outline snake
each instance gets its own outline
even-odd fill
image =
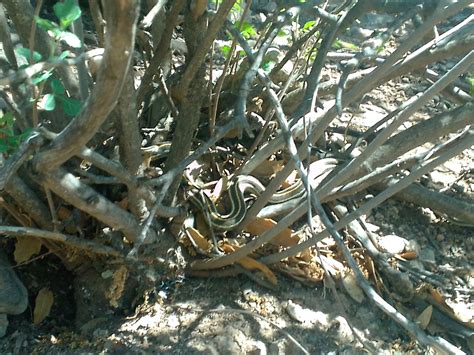
[[[206,222],[215,232],[222,232],[235,229],[245,217],[247,212],[246,195],[250,193],[251,197],[259,197],[266,188],[258,179],[251,175],[238,175],[232,180],[227,192],[230,203],[230,208],[228,212],[220,213],[215,204],[208,195],[201,190],[193,193],[189,196],[189,201],[198,211],[203,213]],[[306,190],[301,180],[298,180],[288,187],[278,191],[268,200],[273,210],[281,210],[284,204],[289,202],[302,200],[306,194]],[[312,182],[313,189],[337,164],[337,159],[323,159],[311,164],[309,177]]]

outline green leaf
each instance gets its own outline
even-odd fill
[[[60,40],[63,32],[63,30],[59,28],[55,28],[57,29],[53,29],[49,31],[52,33],[52,37],[56,40]]]
[[[474,95],[474,77],[467,77],[466,80],[470,87],[470,94],[473,95]]]
[[[231,50],[231,46],[229,45],[224,45],[221,47],[221,51],[223,55],[227,57],[229,54]]]
[[[43,73],[35,76],[35,77],[31,78],[33,79],[31,80],[34,85],[36,85],[40,83],[45,80],[46,80],[52,75],[52,71],[47,71]]]
[[[0,136],[4,136],[5,137],[3,138],[8,140],[8,136],[9,137],[13,135],[13,130],[10,128],[4,128],[0,129]]]
[[[35,16],[34,19],[38,26],[46,31],[54,30],[59,28],[58,24],[55,23],[55,22]]]
[[[0,126],[10,128],[8,129],[12,129],[14,121],[14,117],[12,112],[7,112],[1,117],[0,118]]]
[[[6,153],[8,152],[10,147],[9,146],[4,139],[0,139],[0,153]]]
[[[23,57],[27,59],[29,62],[30,56],[30,51],[28,48],[20,47],[21,48],[16,48],[15,50],[18,55]],[[33,53],[33,61],[34,63],[38,62],[42,60],[42,55],[35,51]]]
[[[242,26],[241,33],[244,37],[244,38],[248,39],[257,35],[257,32],[252,25],[247,22],[244,22]]]
[[[267,73],[268,73],[275,67],[276,63],[275,61],[268,61],[262,64],[262,69]]]
[[[20,141],[24,141],[29,136],[33,130],[32,128],[27,128],[19,135],[18,136],[20,140]]]
[[[306,31],[311,29],[316,23],[315,19],[310,21],[306,22],[303,27],[303,30]]]
[[[64,31],[60,34],[59,39],[65,42],[70,46],[74,48],[80,48],[82,45],[82,43],[80,39],[76,35],[72,33],[67,31]]]
[[[8,145],[12,148],[16,148],[20,144],[20,140],[18,136],[17,136],[12,135],[7,137],[7,141]]]
[[[82,102],[76,99],[62,96],[57,97],[61,100],[63,109],[66,115],[72,117],[76,116],[81,110],[82,106]]]
[[[81,17],[81,10],[74,0],[66,0],[63,2],[57,2],[53,7],[54,12],[60,21],[60,28],[65,29],[68,27],[76,20]]]
[[[339,39],[334,42],[333,47],[335,49],[339,49],[343,48],[353,50],[358,50],[359,48],[358,46],[352,43],[340,40],[341,39]]]
[[[59,56],[58,59],[61,60],[62,60],[68,57],[71,53],[69,50],[67,50],[63,51]]]
[[[55,97],[54,94],[45,94],[39,103],[40,108],[45,111],[52,111],[55,109],[56,105]]]
[[[65,89],[63,85],[60,80],[56,79],[53,79],[51,82],[51,87],[54,94],[63,94],[65,93]]]

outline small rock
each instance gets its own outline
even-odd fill
[[[365,224],[367,228],[370,232],[375,233],[379,231],[380,229],[380,227],[371,223],[367,222],[365,222]]]
[[[329,328],[330,324],[329,318],[327,314],[320,312],[316,312],[306,308],[304,308],[300,305],[293,302],[289,300],[286,305],[286,309],[290,317],[302,323],[316,324],[320,330],[325,331]]]
[[[436,237],[436,239],[438,242],[442,242],[445,238],[446,237],[442,234],[438,234]]]
[[[342,282],[345,289],[349,294],[356,302],[361,303],[365,298],[364,292],[362,290],[357,283],[357,282],[356,278],[352,272],[347,272],[342,279]]]
[[[339,345],[343,344],[347,344],[351,343],[354,339],[354,336],[352,331],[347,321],[344,317],[340,316],[337,316],[333,322],[333,327],[335,331],[335,338]]]
[[[178,316],[173,314],[171,315],[169,315],[167,319],[167,325],[172,329],[178,329],[180,325],[181,321],[180,323]]]
[[[246,354],[253,355],[266,355],[268,352],[265,343],[261,342],[263,341],[254,340],[248,342],[247,347],[250,349],[247,349]]]
[[[379,241],[379,245],[383,251],[393,254],[398,254],[403,252],[408,242],[407,240],[403,238],[393,234],[389,234],[391,235],[387,235],[380,237]]]
[[[214,342],[219,353],[234,354],[238,354],[242,353],[243,348],[248,340],[246,336],[240,330],[236,329],[231,326],[227,326],[221,334],[217,335],[214,339]]]

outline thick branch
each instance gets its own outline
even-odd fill
[[[99,194],[92,188],[84,184],[74,176],[60,167],[57,171],[47,174],[43,178],[43,185],[48,188],[63,199],[83,211],[116,230],[122,231],[128,240],[133,242],[135,240],[139,230],[139,226],[137,220],[130,214]]]
[[[51,171],[66,161],[78,152],[91,139],[101,126],[115,105],[123,85],[133,52],[138,7],[136,1],[118,0],[106,7],[107,28],[106,49],[99,72],[96,85],[94,89],[80,114],[58,135],[49,148],[39,154],[35,160],[35,166],[38,171],[44,172]]]

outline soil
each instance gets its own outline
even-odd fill
[[[20,276],[30,275],[26,282],[27,286],[48,284],[59,297],[49,318],[37,327],[31,323],[31,308],[21,316],[11,317],[8,335],[0,341],[0,353],[24,354],[105,353],[119,354],[124,353],[215,354],[268,353],[273,354],[304,353],[301,347],[311,354],[362,353],[376,349],[379,353],[408,352],[423,353],[427,351],[410,338],[406,332],[366,299],[360,304],[347,295],[342,286],[338,286],[339,303],[324,283],[313,284],[303,283],[278,275],[278,287],[274,290],[265,289],[244,276],[208,279],[188,278],[158,282],[155,289],[133,315],[121,316],[113,315],[100,317],[81,325],[77,331],[73,326],[74,304],[68,284],[64,282],[64,270],[53,270],[54,262],[45,260],[32,266],[18,268]],[[472,273],[473,229],[450,225],[446,223],[433,223],[422,209],[391,200],[374,211],[368,219],[381,228],[382,234],[398,234],[409,240],[414,240],[425,250],[434,250],[434,264],[423,263],[432,271],[443,277],[445,288],[452,291],[450,300],[472,314]],[[467,345],[458,338],[443,332],[442,335],[455,344],[459,344],[468,352]],[[468,293],[453,291],[466,284],[457,278],[468,280],[471,288]],[[303,313],[291,316],[295,304],[303,308]],[[348,324],[352,326],[366,348],[354,336]],[[408,315],[419,316],[414,309],[408,309]],[[31,276],[32,268],[36,275]]]

